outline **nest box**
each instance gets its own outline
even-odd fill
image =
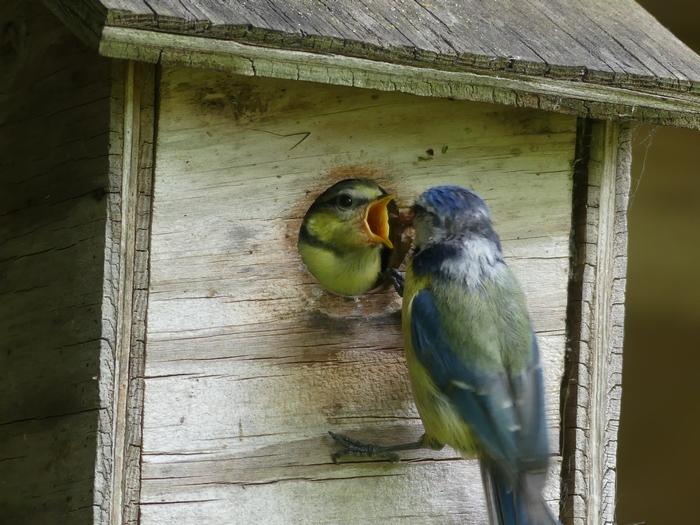
[[[451,182],[476,189],[491,207],[507,260],[523,284],[544,357],[552,465],[546,497],[566,524],[612,523],[615,508],[616,436],[620,408],[631,124],[636,121],[700,129],[700,59],[631,0],[612,2],[551,0],[425,2],[414,0],[321,2],[300,0],[240,1],[48,0],[42,3],[10,0],[0,6],[0,238],[0,506],[6,523],[174,524],[179,523],[486,523],[478,462],[449,450],[413,452],[398,464],[376,461],[332,465],[328,429],[382,442],[417,438],[423,431],[410,394],[400,332],[400,300],[390,289],[351,301],[325,293],[305,270],[295,247],[300,221],[313,199],[333,182],[352,176],[371,176],[406,204],[429,186]]]

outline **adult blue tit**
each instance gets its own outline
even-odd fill
[[[399,215],[392,196],[371,179],[346,179],[335,184],[322,193],[314,202],[305,215],[299,232],[298,249],[305,266],[326,290],[345,296],[357,296],[365,293],[381,284],[385,277],[393,247],[390,217]]]
[[[503,259],[499,238],[493,228],[488,207],[476,193],[457,186],[443,186],[430,189],[421,195],[414,206],[414,253],[406,272],[402,319],[406,356],[415,402],[426,432],[419,442],[389,447],[366,445],[342,436],[332,436],[346,448],[344,453],[370,455],[391,454],[395,451],[428,446],[438,448],[446,444],[463,453],[477,453],[480,459],[491,524],[503,525],[536,525],[557,523],[542,496],[549,456],[545,418],[542,371],[537,342],[527,310],[525,296],[517,280]]]
[[[415,401],[429,439],[449,445],[462,452],[476,450],[480,457],[492,524],[534,525],[557,523],[542,497],[549,456],[543,392],[543,375],[537,342],[527,310],[525,296],[517,280],[503,259],[499,238],[493,228],[488,207],[476,193],[460,187],[443,186],[430,189],[421,195],[414,206],[415,252],[406,275],[402,320],[407,360]]]

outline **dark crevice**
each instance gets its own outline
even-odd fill
[[[560,515],[565,521],[572,511],[577,466],[576,461],[576,439],[568,439],[569,435],[575,429],[578,404],[578,379],[580,366],[581,316],[583,285],[583,275],[585,266],[587,245],[588,179],[592,132],[592,121],[588,119],[579,119],[577,125],[577,139],[573,169],[572,210],[570,245],[570,262],[566,324],[566,351],[560,397],[561,426],[559,447],[562,455]]]

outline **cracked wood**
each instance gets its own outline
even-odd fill
[[[587,164],[580,175],[574,224],[574,238],[576,248],[571,292],[573,296],[569,311],[569,331],[572,343],[566,366],[566,379],[563,391],[563,482],[562,517],[568,525],[614,524],[616,492],[616,455],[622,384],[621,380],[627,255],[627,214],[630,177],[631,149],[631,131],[629,126],[608,122],[596,122],[581,131],[582,161]]]
[[[116,61],[113,66],[111,183],[110,231],[108,237],[111,242],[107,264],[109,277],[104,280],[109,304],[116,307],[111,310],[115,345],[113,374],[103,374],[101,386],[113,409],[104,428],[111,438],[109,449],[104,452],[108,458],[100,472],[106,480],[102,487],[104,495],[103,506],[109,510],[100,519],[113,525],[138,523],[141,464],[141,446],[144,387],[144,355],[146,343],[146,315],[148,304],[151,205],[153,177],[153,151],[155,139],[156,68],[150,64]]]
[[[456,2],[428,2],[424,0],[383,0],[337,1],[272,0],[265,2],[228,2],[224,4],[211,0],[184,2],[176,0],[85,0],[81,2],[83,11],[107,26],[157,30],[282,48],[341,54],[391,62],[459,70],[513,72],[615,85],[621,87],[697,91],[700,78],[700,59],[633,0],[606,3],[595,0],[583,0],[573,3],[562,0],[527,0],[492,3],[475,0],[460,0]]]
[[[84,0],[77,2],[46,0],[53,10],[105,56],[229,70],[245,74],[297,79],[442,97],[450,97],[566,112],[589,118],[629,118],[667,125],[700,128],[700,58],[632,0],[614,2],[549,0],[502,1],[495,4],[473,0],[437,4],[417,0],[308,2],[304,0],[273,0],[266,2],[192,2],[128,0]]]
[[[405,204],[429,185],[452,182],[475,187],[491,205],[508,259],[524,285],[540,340],[547,373],[548,420],[555,455],[547,495],[556,508],[559,496],[559,393],[563,368],[576,119],[567,116],[487,105],[268,79],[249,79],[208,71],[165,67],[162,78],[153,219],[145,385],[141,523],[187,522],[205,514],[211,523],[297,521],[377,520],[484,523],[486,516],[477,461],[458,459],[453,451],[408,453],[406,462],[395,465],[378,462],[332,465],[327,429],[385,442],[415,439],[422,429],[411,398],[400,336],[399,299],[389,290],[354,301],[324,294],[302,266],[294,244],[302,216],[316,195],[337,179],[355,175],[373,175]]]

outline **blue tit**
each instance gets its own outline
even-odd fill
[[[429,440],[448,445],[464,453],[475,451],[479,454],[492,524],[557,524],[542,496],[549,456],[543,389],[543,375],[536,338],[527,309],[525,296],[517,280],[503,259],[499,238],[492,226],[489,209],[481,198],[471,191],[455,186],[443,186],[430,189],[421,195],[414,207],[415,251],[406,276],[402,321],[407,361],[415,400]]]
[[[363,294],[380,285],[385,279],[393,247],[390,217],[399,215],[393,197],[371,179],[346,179],[335,184],[322,193],[314,202],[305,215],[299,232],[298,250],[306,267],[324,288],[338,295],[355,296]]]
[[[405,350],[415,402],[426,432],[418,443],[384,447],[362,444],[343,436],[331,435],[346,448],[343,454],[392,455],[395,451],[428,446],[438,448],[446,444],[465,454],[478,453],[489,508],[490,522],[495,525],[537,525],[558,523],[542,497],[549,457],[543,388],[543,375],[537,342],[527,310],[525,296],[517,280],[503,259],[499,238],[493,228],[488,207],[476,193],[457,186],[443,186],[429,189],[419,197],[414,206],[414,253],[407,267],[402,315]]]

